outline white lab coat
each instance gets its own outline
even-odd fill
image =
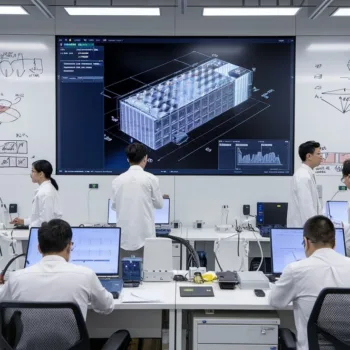
[[[33,227],[40,227],[43,222],[47,222],[53,219],[60,219],[62,216],[62,214],[58,192],[52,185],[50,180],[43,182],[35,192],[32,204],[32,210],[31,217],[24,219],[24,224]]]
[[[112,295],[104,288],[94,272],[89,268],[68,263],[64,258],[56,255],[50,255],[43,257],[40,262],[28,268],[15,271],[10,273],[9,278],[4,287],[0,289],[0,301],[41,302],[73,302],[79,305],[85,320],[86,319],[88,304],[90,303],[93,310],[99,313],[108,314],[114,310],[114,300]]]
[[[293,302],[294,315],[297,334],[297,350],[308,350],[307,325],[315,301],[322,289],[329,287],[333,287],[350,288],[350,259],[339,254],[332,249],[328,248],[323,248],[316,251],[308,258],[287,265],[280,278],[275,285],[271,285],[271,291],[269,297],[269,303],[277,309],[283,309],[291,302]]]
[[[319,199],[314,171],[310,167],[303,163],[300,168],[295,172],[292,181],[291,197],[288,206],[287,223],[287,227],[295,228],[299,228],[303,227],[306,221],[310,218],[316,215],[322,215],[322,206]]]
[[[154,209],[159,209],[163,207],[163,198],[160,190],[158,178],[151,174],[143,170],[143,168],[137,165],[129,167],[129,170],[117,177],[112,184],[112,209],[116,211],[117,219],[117,226],[121,228],[121,248],[128,251],[134,251],[143,247],[145,243],[145,239],[151,237],[155,237]]]

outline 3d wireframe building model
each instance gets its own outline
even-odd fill
[[[189,132],[245,101],[250,97],[252,85],[252,71],[215,58],[153,86],[148,86],[140,91],[120,100],[120,116],[121,130],[127,134],[153,149],[156,150],[171,142],[179,143]]]

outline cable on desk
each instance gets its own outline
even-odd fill
[[[5,275],[9,267],[12,263],[13,262],[20,257],[25,256],[27,255],[25,253],[21,253],[23,254],[20,254],[10,259],[10,261],[8,262],[3,270],[0,275],[0,284],[4,284],[5,280],[3,279],[5,279]]]
[[[194,248],[190,245],[188,241],[185,240],[185,239],[170,235],[168,235],[163,237],[168,238],[181,244],[185,246],[189,252],[192,257],[194,263],[197,268],[201,267],[200,266],[200,262],[199,257],[197,253]]]

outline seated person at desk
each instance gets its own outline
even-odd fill
[[[84,318],[86,319],[88,304],[91,303],[91,308],[98,313],[109,314],[114,310],[114,300],[112,294],[107,291],[101,284],[94,272],[88,268],[69,263],[70,253],[73,247],[72,236],[72,229],[68,223],[60,219],[54,219],[47,223],[43,223],[38,232],[39,250],[43,257],[40,262],[30,267],[10,273],[8,280],[0,291],[0,301],[46,302],[73,302],[79,305]]]
[[[304,245],[307,259],[300,260],[287,265],[283,272],[279,281],[271,287],[271,292],[269,296],[269,303],[274,307],[278,309],[284,308],[293,301],[294,315],[297,332],[297,350],[308,350],[307,327],[308,320],[315,302],[321,290],[327,287],[337,287],[350,288],[350,259],[339,254],[334,250],[335,246],[335,229],[333,223],[326,217],[319,215],[311,218],[304,224],[304,235],[302,244]]]

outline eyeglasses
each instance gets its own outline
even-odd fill
[[[72,240],[71,245],[71,251],[75,250],[74,249],[74,242]]]
[[[304,236],[304,239],[305,237],[307,241],[308,240],[310,242],[315,244],[316,243],[318,242],[313,241],[307,237]],[[301,244],[305,247],[305,240],[303,240]]]

